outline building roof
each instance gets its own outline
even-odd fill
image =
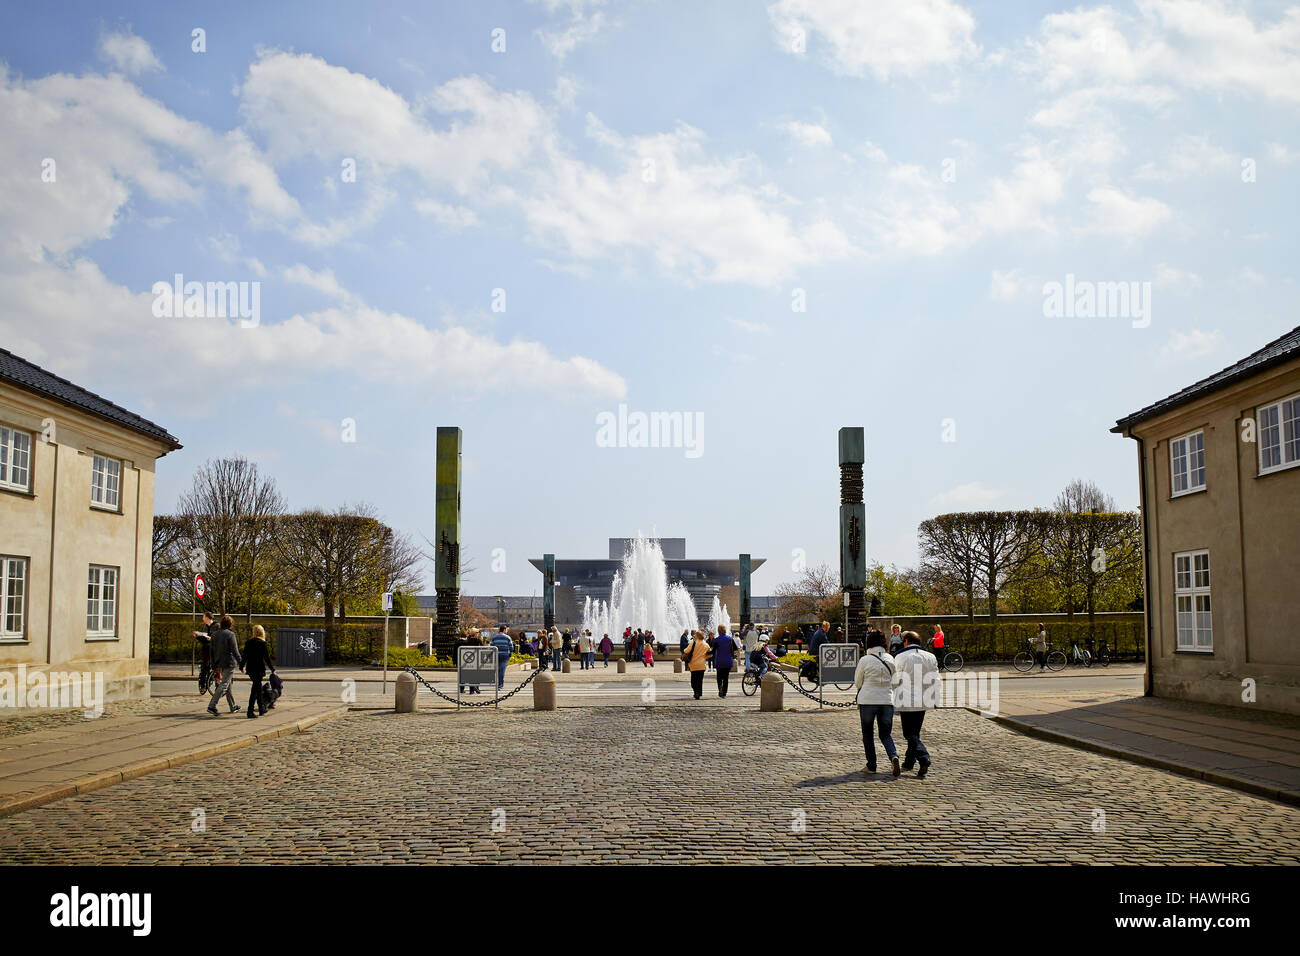
[[[1234,364],[1130,415],[1119,420],[1111,432],[1120,433],[1138,424],[1190,403],[1209,394],[1300,356],[1300,326],[1284,335]]]
[[[161,427],[79,386],[13,354],[6,349],[0,349],[0,380],[63,404],[83,411],[127,429],[146,436],[166,446],[170,451],[182,448],[178,440]]]

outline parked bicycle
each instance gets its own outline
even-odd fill
[[[820,685],[819,671],[817,659],[813,657],[800,663],[798,680],[800,688],[809,693],[815,692]],[[850,683],[844,684],[835,683],[831,685],[842,691],[847,690],[854,685]]]
[[[1033,669],[1038,663],[1032,639],[1027,639],[1025,649],[1016,654],[1013,660],[1013,665],[1017,671],[1024,673]],[[1065,653],[1059,650],[1052,650],[1049,643],[1044,666],[1049,670],[1060,671],[1066,666],[1067,660]]]
[[[1074,641],[1071,646],[1071,651],[1068,657],[1068,662],[1072,665],[1079,665],[1087,667],[1091,667],[1093,662],[1091,652],[1086,648],[1081,651],[1077,641]]]

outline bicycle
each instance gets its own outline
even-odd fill
[[[815,693],[820,684],[819,673],[817,660],[813,658],[802,662],[799,666],[799,685],[806,693]],[[835,683],[831,685],[842,691],[847,690],[854,685],[850,683],[846,684]]]
[[[1017,671],[1024,673],[1030,671],[1038,662],[1032,639],[1026,639],[1026,649],[1016,654],[1013,660],[1013,665]],[[1067,660],[1066,655],[1060,650],[1052,651],[1049,643],[1044,663],[1047,669],[1054,671],[1060,671],[1066,666]]]
[[[1081,665],[1087,667],[1091,667],[1093,662],[1093,658],[1090,650],[1086,648],[1081,652],[1076,640],[1072,645],[1070,654],[1068,658],[1068,663],[1075,665]]]
[[[779,658],[765,647],[747,655],[744,674],[741,681],[742,691],[745,696],[753,696],[761,687],[761,680],[767,669]],[[752,657],[759,654],[764,654],[767,667],[760,671]]]

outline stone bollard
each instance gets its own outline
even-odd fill
[[[540,673],[533,681],[534,711],[552,711],[556,709],[556,692],[554,676],[549,671]]]
[[[571,662],[569,659],[565,658],[562,663],[562,672],[567,674],[571,672]]]
[[[617,662],[617,673],[622,674],[626,672],[626,659],[619,659]]]
[[[673,662],[673,667],[674,673],[683,673],[683,665],[681,659],[675,659]]]
[[[769,671],[762,679],[760,687],[760,710],[764,712],[780,712],[784,710],[783,703],[784,682],[779,675]]]
[[[415,712],[418,685],[414,677],[409,672],[402,672],[397,676],[395,684],[395,713],[410,713]]]

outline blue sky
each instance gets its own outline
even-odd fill
[[[540,0],[528,3],[189,5],[86,3],[0,11],[0,344],[167,426],[186,447],[159,463],[156,510],[167,512],[204,458],[240,452],[263,464],[295,508],[368,501],[396,528],[433,535],[433,437],[438,424],[464,428],[463,536],[478,569],[467,592],[529,594],[540,585],[529,556],[603,556],[606,538],[640,531],[687,537],[692,556],[763,555],[758,594],[791,577],[797,548],[809,563],[836,562],[837,428],[867,427],[868,554],[876,561],[914,563],[916,524],[943,510],[1044,506],[1073,477],[1093,479],[1127,508],[1138,501],[1134,445],[1107,432],[1115,419],[1226,365],[1295,326],[1297,175],[1300,170],[1300,6],[1201,0],[1085,5],[799,0],[697,4]],[[155,316],[153,285],[179,273],[188,281],[260,283],[259,319]],[[600,447],[596,417],[625,403],[631,412],[680,412],[703,420],[700,449]],[[1066,279],[1149,288],[1150,315],[1045,316],[1043,286]]]

